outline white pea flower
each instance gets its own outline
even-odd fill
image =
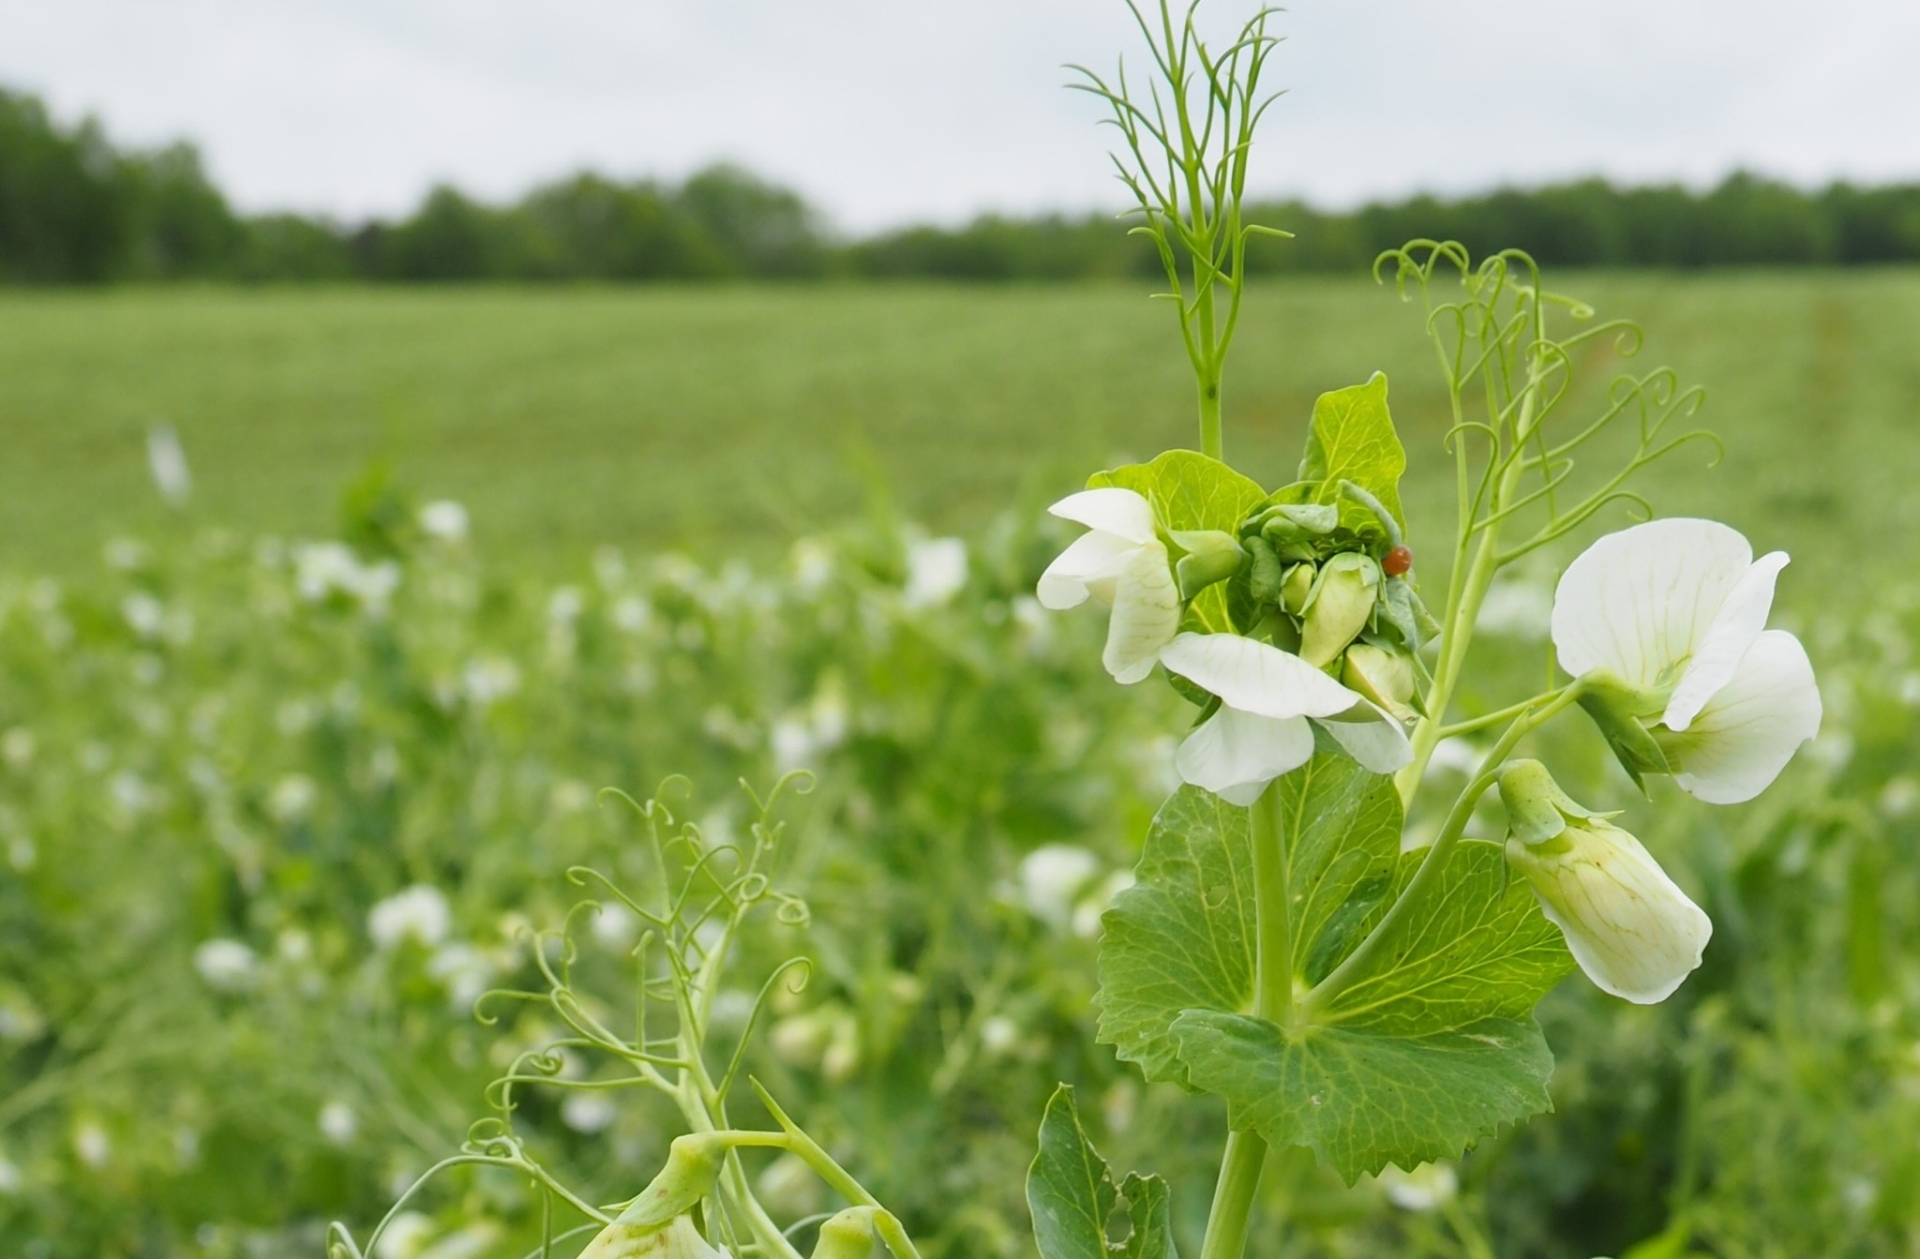
[[[1567,799],[1538,761],[1520,760],[1502,769],[1499,786],[1513,827],[1506,848],[1509,863],[1529,880],[1546,917],[1559,927],[1580,969],[1603,991],[1639,1004],[1656,1004],[1672,994],[1701,961],[1713,928],[1710,919],[1670,878],[1636,837]]]
[[[1298,657],[1270,645],[1237,635],[1180,633],[1160,656],[1167,669],[1221,699],[1221,707],[1180,744],[1175,762],[1183,781],[1206,789],[1235,805],[1251,805],[1270,782],[1305,763],[1314,753],[1313,722],[1318,724],[1364,767],[1376,773],[1392,773],[1411,761],[1411,749],[1402,727],[1377,706]]]
[[[1127,685],[1147,678],[1160,652],[1177,635],[1182,614],[1181,599],[1165,545],[1159,539],[1152,505],[1135,491],[1112,487],[1081,491],[1058,502],[1049,509],[1053,515],[1087,526],[1090,532],[1075,541],[1044,571],[1036,591],[1040,603],[1051,611],[1076,607],[1091,595],[1113,609],[1102,662],[1116,680]]]
[[[1729,804],[1749,800],[1769,786],[1801,744],[1818,733],[1823,708],[1807,653],[1793,634],[1765,628],[1778,574],[1789,558],[1778,550],[1754,561],[1748,540],[1732,528],[1712,521],[1680,518],[1644,523],[1600,539],[1569,566],[1556,591],[1551,621],[1552,637],[1561,666],[1573,676],[1599,675],[1637,694],[1636,715],[1654,724],[1653,740],[1680,788],[1710,803]]]

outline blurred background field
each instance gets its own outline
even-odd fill
[[[1091,1039],[1096,917],[1136,855],[1185,710],[1165,687],[1114,688],[1097,665],[1098,618],[1040,614],[1030,589],[1062,538],[1039,509],[1091,467],[1183,440],[1192,404],[1163,310],[1124,287],[975,288],[911,285],[790,289],[137,290],[0,294],[0,1231],[28,1257],[317,1255],[326,1218],[369,1226],[408,1178],[454,1147],[508,1057],[554,1033],[537,1008],[484,1028],[470,1014],[479,991],[533,981],[525,927],[559,925],[574,862],[647,883],[631,819],[593,793],[693,776],[683,814],[724,837],[749,816],[733,781],[812,767],[821,789],[796,806],[787,884],[812,901],[814,930],[755,943],[745,974],[802,951],[818,966],[807,992],[780,1001],[749,1064],[906,1218],[933,1257],[1029,1254],[1020,1184],[1040,1106],[1056,1078],[1079,1084],[1114,1162],[1173,1175],[1183,1238],[1204,1216],[1222,1116],[1139,1084]],[[1920,510],[1904,484],[1920,461],[1920,274],[1813,270],[1692,276],[1569,273],[1557,284],[1651,329],[1639,367],[1668,361],[1710,393],[1700,419],[1728,441],[1723,465],[1683,450],[1644,486],[1663,514],[1710,513],[1793,555],[1780,616],[1806,637],[1826,689],[1828,730],[1784,787],[1753,807],[1710,811],[1662,787],[1629,818],[1718,924],[1705,969],[1665,1006],[1630,1009],[1571,979],[1542,1011],[1557,1055],[1556,1114],[1486,1143],[1459,1165],[1349,1188],[1285,1159],[1268,1173],[1266,1256],[1622,1254],[1906,1256],[1920,1243],[1920,777],[1920,604],[1898,548]],[[1251,300],[1229,391],[1229,437],[1280,481],[1314,395],[1384,367],[1410,448],[1413,543],[1444,529],[1438,393],[1413,311],[1360,278],[1274,281]],[[657,1111],[614,1094],[548,1095],[522,1112],[536,1149],[603,1200],[629,1195],[654,1172],[672,1129]],[[418,1198],[389,1259],[522,1254],[537,1241],[535,1203],[513,1179],[470,1174]],[[1482,641],[1500,686],[1462,698],[1468,713],[1500,706],[1546,670],[1545,602],[1565,552],[1495,593]],[[194,479],[184,507],[167,507],[147,471],[145,437],[157,420],[176,426]],[[616,915],[579,931],[610,1001],[634,924]],[[1616,775],[1589,730],[1552,731],[1568,781]],[[825,1203],[779,1161],[755,1169],[788,1219]]]
[[[575,566],[600,542],[765,557],[853,512],[880,482],[900,509],[936,528],[975,532],[1018,497],[1039,503],[1098,465],[1146,455],[1186,439],[1191,386],[1165,312],[1132,285],[958,286],[906,284],[776,288],[137,289],[0,293],[0,401],[9,451],[0,468],[0,563],[72,565],[117,532],[155,527],[171,516],[148,483],[144,434],[158,422],[178,429],[196,478],[192,517],[245,530],[312,534],[331,526],[340,486],[371,460],[384,460],[422,493],[472,502],[490,556]],[[1895,268],[1666,274],[1558,272],[1549,281],[1649,330],[1640,368],[1668,362],[1709,395],[1703,419],[1727,439],[1728,462],[1710,478],[1689,455],[1652,473],[1662,510],[1727,518],[1812,568],[1838,560],[1864,530],[1911,533],[1920,510],[1904,479],[1920,459],[1919,271]],[[1397,418],[1424,446],[1411,467],[1412,499],[1430,519],[1449,495],[1440,390],[1418,317],[1387,289],[1349,276],[1274,279],[1253,291],[1228,389],[1236,443],[1273,482],[1283,478],[1314,396],[1386,369]]]

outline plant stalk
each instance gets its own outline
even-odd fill
[[[1256,912],[1254,1015],[1284,1027],[1293,1017],[1294,996],[1289,887],[1289,856],[1280,820],[1278,781],[1269,784],[1250,809],[1250,833]],[[1242,1259],[1252,1208],[1268,1148],[1264,1139],[1252,1131],[1229,1133],[1200,1259]]]

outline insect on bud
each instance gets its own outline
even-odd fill
[[[1384,574],[1389,577],[1402,577],[1413,567],[1413,554],[1410,548],[1402,544],[1391,547],[1382,558],[1381,567]]]

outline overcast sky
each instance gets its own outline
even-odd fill
[[[678,177],[713,159],[731,159],[800,189],[848,230],[998,211],[1115,206],[1096,101],[1060,90],[1063,61],[1106,67],[1137,47],[1121,0],[142,0],[0,0],[0,84],[40,92],[66,120],[91,111],[123,142],[198,141],[218,182],[245,208],[323,211],[349,218],[406,211],[439,179],[496,199],[586,165],[614,174]],[[1418,190],[1459,191],[1597,172],[1629,180],[1711,181],[1739,164],[1802,182],[1920,178],[1920,0],[1296,0],[1275,25],[1289,39],[1273,63],[1289,93],[1264,130],[1255,183],[1336,206]],[[1215,22],[1245,16],[1253,0],[1207,0]]]

